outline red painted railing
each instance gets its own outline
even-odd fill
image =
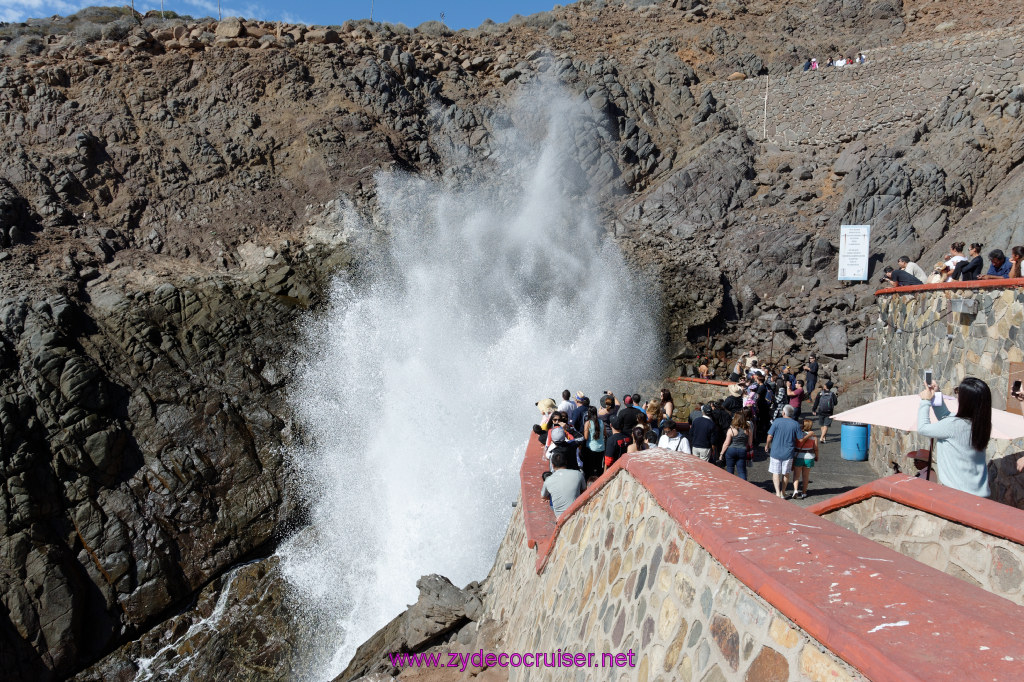
[[[959,281],[929,284],[887,287],[876,291],[875,296],[883,295],[936,291],[973,289],[986,289],[1019,288],[1024,287],[1024,278],[1016,278],[1012,279]]]
[[[881,497],[901,504],[1019,544],[1024,545],[1024,511],[1010,506],[972,495],[920,478],[899,474],[895,474],[872,482],[809,507],[807,511],[820,516],[874,497]]]

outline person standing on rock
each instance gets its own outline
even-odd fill
[[[817,362],[815,353],[809,356],[808,362],[803,367],[805,374],[806,395],[809,396],[813,394],[816,384],[818,378],[819,366]]]
[[[551,461],[553,472],[544,482],[542,489],[542,499],[551,501],[552,507],[557,520],[565,511],[585,489],[585,479],[581,471],[567,468],[565,453],[556,451],[552,456]]]
[[[789,475],[792,471],[797,441],[806,435],[800,428],[799,424],[793,419],[795,412],[791,405],[786,405],[783,409],[783,416],[775,420],[769,430],[765,448],[769,448],[770,463],[768,472],[772,474],[776,497],[784,498]]]

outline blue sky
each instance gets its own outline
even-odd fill
[[[553,8],[556,0],[494,0],[490,2],[472,2],[468,0],[432,0],[427,2],[410,0],[377,0],[330,2],[310,0],[220,0],[223,15],[311,24],[339,24],[348,19],[369,18],[373,3],[373,18],[378,21],[401,23],[413,27],[427,20],[438,19],[444,14],[444,22],[453,29],[478,27],[487,17],[499,23],[506,21],[514,14],[528,15]],[[130,0],[117,0],[106,2],[71,0],[0,0],[0,21],[18,22],[30,17],[46,17],[56,14],[69,15],[86,6],[129,4]],[[217,16],[217,0],[164,0],[164,9],[194,16]],[[160,8],[160,0],[136,0],[135,6],[138,11]]]

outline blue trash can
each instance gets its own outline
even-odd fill
[[[841,429],[841,455],[842,459],[850,461],[866,461],[868,458],[868,447],[870,428],[868,425],[856,423],[843,423]]]

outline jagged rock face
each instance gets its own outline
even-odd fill
[[[192,609],[169,619],[140,638],[124,646],[73,678],[78,682],[100,682],[138,679],[143,673],[151,680],[206,679],[257,680],[292,680],[302,667],[301,653],[294,644],[308,627],[291,606],[278,558],[273,557],[234,569],[215,580],[201,590]]]
[[[278,349],[295,333],[290,323],[308,302],[315,271],[304,257],[292,266],[280,261],[249,278],[193,280],[125,293],[108,280],[91,283],[85,296],[56,295],[35,303],[25,298],[0,302],[2,360],[0,364],[0,425],[4,503],[0,508],[0,545],[4,559],[0,582],[7,622],[3,631],[4,667],[28,678],[46,679],[50,672],[68,671],[154,623],[154,618],[187,600],[201,586],[271,540],[296,507],[285,490],[281,449],[289,427],[283,392],[289,369]]]
[[[327,30],[252,21],[111,23],[88,31],[0,40],[0,541],[1,549],[0,666],[30,679],[67,675],[166,617],[227,568],[273,540],[297,508],[284,483],[280,447],[289,434],[287,349],[299,314],[320,301],[327,276],[354,268],[329,202],[339,199],[372,218],[375,172],[392,168],[459,179],[491,171],[500,131],[515,123],[510,102],[541,84],[556,83],[595,114],[576,130],[574,155],[563,163],[573,192],[589,194],[629,261],[661,293],[666,345],[684,367],[707,342],[724,357],[738,348],[755,347],[766,360],[818,350],[827,376],[865,342],[873,317],[873,283],[843,287],[834,281],[838,225],[870,222],[878,265],[906,253],[927,267],[954,237],[1001,247],[1024,241],[1022,41],[1005,9],[984,0],[959,15],[955,3],[841,2],[755,4],[674,2],[581,2],[546,13],[456,33],[432,23],[411,31],[358,22]],[[869,52],[859,71],[802,73],[803,60],[852,50]],[[766,89],[773,118],[762,114]]]

